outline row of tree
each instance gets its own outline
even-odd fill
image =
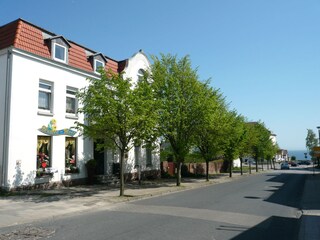
[[[153,57],[153,62],[150,71],[146,71],[144,77],[134,84],[131,79],[125,79],[122,73],[105,72],[101,68],[101,79],[90,78],[88,86],[80,90],[77,97],[81,105],[78,111],[86,116],[85,124],[78,121],[77,125],[84,135],[100,141],[100,148],[117,148],[120,153],[120,196],[124,195],[124,175],[125,155],[132,146],[149,145],[148,147],[158,139],[170,143],[177,167],[177,185],[181,185],[181,166],[190,150],[196,147],[207,164],[207,180],[209,180],[208,167],[209,162],[221,155],[229,165],[231,177],[232,160],[246,156],[250,156],[256,159],[256,168],[258,172],[258,158],[271,159],[276,153],[278,148],[271,140],[269,131],[262,122],[248,123],[245,118],[234,110],[230,110],[221,91],[210,86],[210,81],[200,81],[196,69],[192,68],[188,55],[180,59],[176,56],[168,55],[160,55],[160,57]]]

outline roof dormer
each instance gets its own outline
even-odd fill
[[[94,72],[99,74],[99,69],[101,68],[105,69],[105,66],[107,62],[107,60],[103,54],[101,53],[96,53],[94,54],[89,56],[90,64],[91,62]]]
[[[68,63],[68,59],[69,57],[68,55],[69,49],[71,46],[67,40],[62,36],[55,36],[47,39],[45,40],[49,42],[49,46],[51,50],[51,55],[52,59],[60,62],[67,63]]]

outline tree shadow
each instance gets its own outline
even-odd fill
[[[302,205],[302,199],[306,177],[311,174],[281,173],[282,174],[268,174],[265,176],[272,177],[266,181],[269,182],[275,183],[263,191],[273,192],[269,197],[263,200],[264,201],[295,208],[301,209]],[[293,218],[287,217],[273,216],[258,224],[231,239],[236,240],[258,239],[261,240],[268,239],[295,240],[299,238],[299,226],[301,222],[301,218]],[[217,228],[217,230],[233,231],[237,230],[231,227],[229,228]],[[252,199],[258,199],[258,197],[252,196],[246,196],[243,198]],[[295,174],[295,177],[291,176]]]
[[[301,202],[303,193],[304,185],[306,178],[306,174],[284,173],[283,173],[282,174],[274,176],[274,177],[266,181],[269,182],[273,182],[283,184],[280,186],[272,186],[272,189],[267,189],[266,191],[274,192],[271,196],[264,200],[265,201],[274,203],[286,206],[297,208],[301,208]],[[292,178],[292,174],[293,174],[297,177]],[[290,198],[286,197],[290,195]]]
[[[231,240],[248,240],[252,239],[267,240],[273,239],[290,240],[297,240],[299,233],[299,219],[282,217],[272,216],[259,224],[247,230],[244,228],[240,228],[232,226],[221,226],[216,230],[233,231],[241,231],[246,230],[235,237]]]

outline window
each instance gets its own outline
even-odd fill
[[[40,109],[46,111],[52,112],[52,93],[53,87],[52,83],[40,81],[39,84],[39,88],[38,105],[38,109]]]
[[[97,74],[100,68],[104,68],[104,66],[105,64],[101,61],[95,59],[94,62],[94,69],[96,73],[97,71]]]
[[[76,156],[77,142],[77,138],[70,137],[66,137],[65,142],[65,172],[68,173],[77,173],[79,172],[77,167],[76,160],[77,160]]]
[[[148,147],[147,149],[146,147],[146,165],[148,166],[152,166],[152,149]]]
[[[74,115],[76,115],[77,109],[77,102],[76,95],[77,89],[69,87],[67,87],[66,94],[66,113]]]
[[[138,81],[139,81],[143,80],[145,73],[146,72],[142,69],[139,69],[137,76],[138,74]]]
[[[141,146],[135,146],[134,150],[135,158],[134,163],[135,161],[135,167],[138,167],[141,163]]]
[[[63,46],[56,43],[54,43],[54,52],[53,57],[54,59],[62,62],[66,62],[66,55],[67,51],[66,47]]]
[[[37,139],[37,176],[40,177],[46,174],[46,168],[50,167],[51,165],[51,157],[50,159],[51,153],[51,137],[47,136],[38,136]]]

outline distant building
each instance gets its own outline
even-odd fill
[[[112,163],[118,161],[117,154],[106,151],[102,154],[95,151],[93,140],[80,136],[74,128],[74,121],[83,122],[84,116],[77,114],[78,102],[76,98],[76,91],[88,85],[87,78],[99,78],[98,68],[103,67],[117,72],[126,71],[126,76],[136,81],[142,73],[149,68],[149,60],[141,50],[130,58],[122,61],[115,60],[101,53],[88,48],[21,19],[12,22],[0,27],[0,187],[8,189],[17,187],[26,186],[48,182],[79,181],[86,178],[85,162],[92,158],[98,158],[100,174],[107,174],[111,172]],[[158,154],[153,151],[144,149],[136,149],[128,153],[127,171],[136,171],[134,167],[137,156],[143,170],[150,169],[159,169],[160,164]]]

